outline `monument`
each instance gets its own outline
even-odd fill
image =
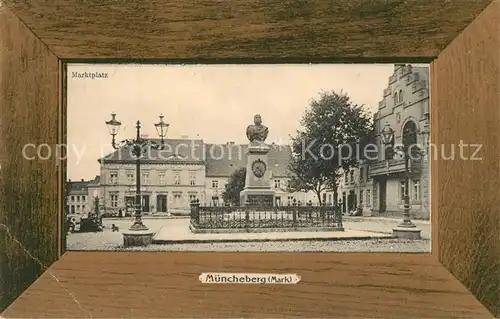
[[[254,117],[254,124],[247,127],[246,134],[249,141],[247,158],[245,187],[240,193],[240,206],[248,205],[253,206],[275,206],[275,193],[271,186],[271,172],[268,163],[268,154],[271,148],[265,142],[268,135],[268,128],[262,124],[262,117],[258,113]]]

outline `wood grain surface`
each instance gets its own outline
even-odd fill
[[[57,178],[54,160],[23,160],[23,145],[30,143],[37,145],[45,143],[55,146],[57,134],[56,112],[58,103],[58,59],[8,8],[0,6],[0,152],[1,156],[0,199],[0,309],[6,307],[44,271],[42,265],[49,265],[58,258],[58,243]],[[26,153],[31,157],[34,153],[33,149]]]
[[[432,128],[433,139],[438,147],[435,156],[438,160],[432,163],[432,213],[437,212],[437,222],[431,225],[439,225],[433,233],[433,251],[448,270],[470,289],[473,294],[500,318],[500,135],[500,1],[495,1],[442,52],[432,66],[431,88]],[[460,159],[459,141],[472,146],[463,148],[463,159]],[[455,160],[445,160],[452,157],[452,147],[455,146]],[[474,161],[473,154],[478,147],[481,147],[475,157],[482,159]]]
[[[221,318],[259,317],[358,318],[491,318],[491,314],[432,256],[425,254],[283,253],[148,253],[134,252],[130,253],[68,252],[3,314],[6,318],[22,317],[51,318]],[[198,278],[201,272],[298,273],[303,280],[295,285],[219,285],[201,284]]]
[[[141,1],[119,0],[112,1],[90,0],[62,0],[51,2],[39,0],[4,0],[6,4],[10,7],[59,58],[134,58],[177,59],[210,58],[281,58],[286,57],[301,58],[336,57],[341,60],[349,58],[414,57],[434,57],[489,4],[492,0],[455,0],[451,1],[421,0],[260,0],[256,1],[240,0],[223,1],[205,0],[194,1],[190,0],[169,1],[157,0]]]
[[[0,9],[0,173],[0,288],[2,308],[11,302],[48,266],[57,259],[60,246],[57,213],[61,206],[59,179],[65,177],[53,161],[28,161],[22,159],[22,145],[26,143],[54,145],[64,133],[60,85],[61,59],[120,59],[271,58],[325,58],[363,62],[378,60],[394,63],[400,57],[433,57],[452,42],[432,65],[431,102],[432,140],[436,145],[456,143],[483,144],[481,161],[433,161],[431,165],[433,255],[392,254],[162,253],[67,253],[1,315],[8,318],[133,317],[264,317],[491,318],[491,314],[454,278],[459,279],[493,313],[499,313],[500,214],[499,155],[500,139],[498,34],[499,0],[480,13],[491,1],[380,0],[376,1],[215,1],[145,2],[120,0],[111,2],[85,1],[8,1]],[[296,286],[222,286],[200,285],[197,277],[201,271],[297,272],[304,280]],[[478,15],[477,19],[457,37],[460,32]]]

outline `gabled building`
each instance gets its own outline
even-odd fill
[[[378,106],[378,110],[374,115],[374,138],[373,142],[378,151],[377,159],[367,161],[347,177],[338,191],[345,200],[346,209],[361,205],[364,215],[387,216],[402,216],[405,190],[404,176],[405,162],[402,157],[387,158],[383,151],[384,147],[381,136],[382,130],[387,122],[394,131],[395,144],[402,144],[404,134],[407,141],[417,145],[427,152],[428,148],[429,118],[429,67],[415,67],[403,64],[395,64],[393,74],[389,77],[387,87],[383,93],[383,97]],[[409,192],[412,218],[429,219],[429,173],[427,155],[419,159],[410,161],[409,165],[410,171]],[[350,178],[351,174],[358,177]]]

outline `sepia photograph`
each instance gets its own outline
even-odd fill
[[[64,215],[67,251],[272,251],[295,252],[431,252],[431,237],[429,183],[429,66],[424,64],[272,64],[250,65],[94,64],[69,64],[67,68],[67,119],[65,207]]]

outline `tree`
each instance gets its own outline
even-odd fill
[[[309,107],[305,112],[300,122],[302,129],[297,131],[296,136],[292,137],[292,157],[288,167],[290,174],[289,191],[312,191],[317,195],[319,203],[322,204],[321,192],[330,190],[334,191],[334,202],[338,200],[337,188],[342,169],[348,169],[352,167],[356,167],[365,154],[364,147],[368,143],[372,129],[371,117],[362,105],[354,104],[348,95],[342,92],[328,91],[330,92],[321,92],[318,100],[312,100]]]
[[[235,170],[230,177],[229,181],[222,195],[222,197],[225,203],[230,203],[233,205],[239,205],[240,199],[240,192],[244,189],[245,185],[246,173],[246,168],[242,167]]]

